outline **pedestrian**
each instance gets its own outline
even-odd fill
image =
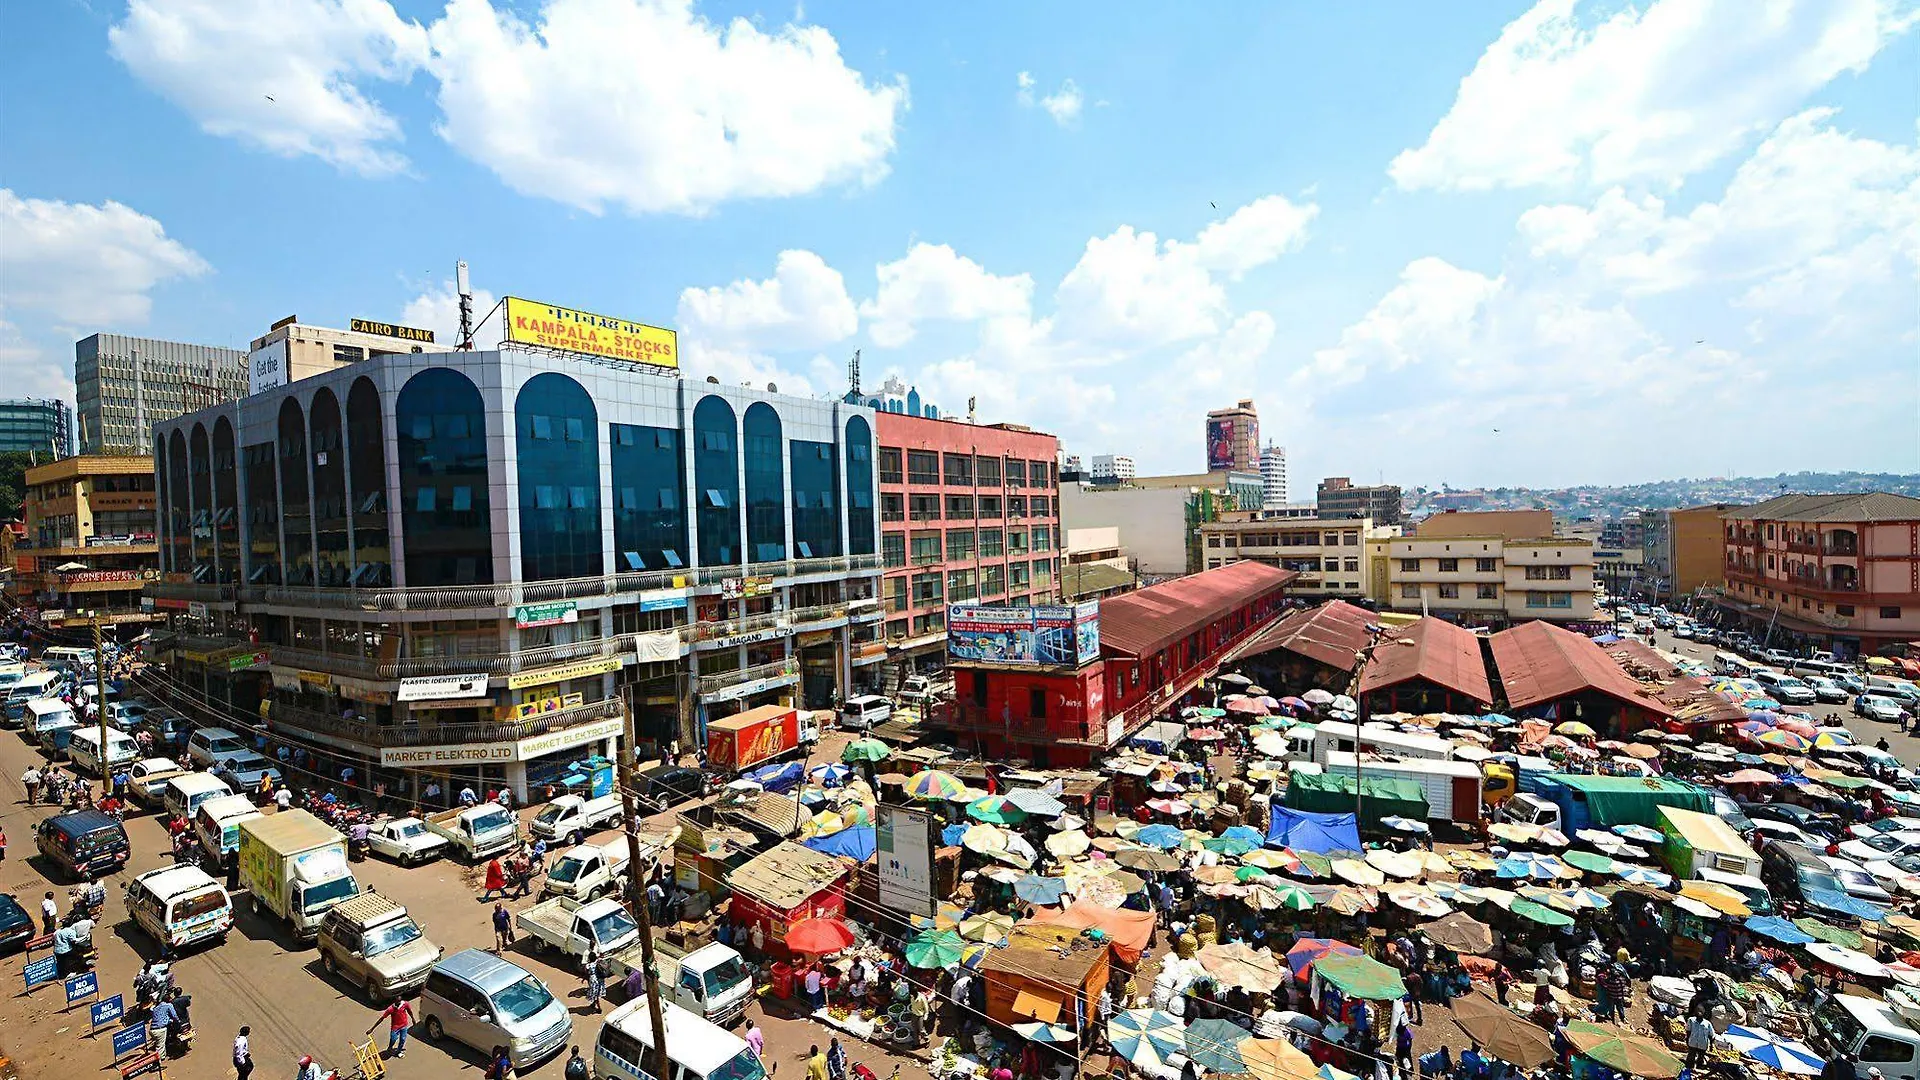
[[[480,902],[485,902],[498,894],[504,897],[507,881],[500,858],[496,855],[486,866],[484,878],[484,890]]]
[[[510,1080],[514,1073],[511,1057],[506,1046],[497,1044],[489,1055],[489,1062],[485,1075],[485,1080]]]
[[[4,827],[0,827],[0,862],[4,862],[6,858],[6,852],[8,843]]]
[[[1394,1057],[1395,1065],[1403,1077],[1412,1077],[1415,1065],[1413,1027],[1408,1022],[1397,1025],[1395,1036],[1395,1050]]]
[[[604,994],[604,964],[597,943],[589,945],[583,964],[585,974],[587,998],[593,1012],[597,1015],[601,1010],[601,999]]]
[[[288,786],[282,784],[274,793],[273,798],[277,811],[284,812],[291,808],[293,800],[293,794]]]
[[[590,1080],[590,1069],[588,1064],[581,1053],[580,1046],[571,1046],[571,1052],[563,1070],[563,1080]]]
[[[806,1080],[829,1080],[827,1061],[817,1044],[813,1044],[810,1048],[806,1066]]]
[[[232,1062],[236,1075],[236,1080],[249,1080],[254,1065],[250,1049],[250,1026],[243,1025],[234,1040],[232,1051]]]
[[[46,891],[41,905],[43,933],[50,935],[57,930],[58,910],[54,892]]]
[[[827,1054],[827,1063],[829,1080],[846,1080],[847,1072],[847,1055],[837,1036],[830,1039],[830,1044]]]
[[[811,1008],[816,1011],[825,1007],[824,993],[822,987],[822,976],[818,964],[809,966],[804,977],[804,986],[808,999]]]
[[[38,790],[42,781],[42,773],[36,766],[30,766],[22,775],[22,782],[25,789],[26,799],[26,804],[30,806],[36,804]]]
[[[1688,1018],[1686,1029],[1686,1041],[1687,1051],[1684,1066],[1689,1070],[1696,1070],[1703,1064],[1712,1045],[1714,1034],[1713,1024],[1703,1016],[1696,1013]]]
[[[411,1007],[404,998],[395,996],[367,1030],[369,1036],[383,1019],[389,1022],[390,1030],[387,1054],[393,1058],[404,1057],[409,1032],[413,1019]]]
[[[514,943],[514,933],[511,917],[503,902],[496,901],[492,914],[493,925],[496,937],[496,951],[504,952]]]
[[[743,1037],[758,1059],[764,1059],[764,1047],[765,1041],[764,1034],[753,1019],[749,1019],[747,1029]]]

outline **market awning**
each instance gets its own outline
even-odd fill
[[[1364,955],[1329,954],[1314,962],[1312,970],[1347,996],[1372,1000],[1397,1000],[1408,993],[1400,975],[1395,969]]]
[[[1044,1023],[1053,1023],[1058,1020],[1062,1010],[1061,1002],[1051,998],[1025,990],[1016,992],[1009,1011],[1014,1015],[1030,1017]]]

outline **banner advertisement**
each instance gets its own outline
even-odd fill
[[[932,918],[935,912],[933,881],[933,818],[925,812],[891,804],[879,804],[876,817],[876,851],[879,904],[903,914]]]
[[[1234,462],[1232,439],[1233,425],[1231,419],[1219,418],[1207,420],[1206,437],[1207,467],[1209,471],[1231,469]]]
[[[736,599],[756,597],[771,592],[774,579],[766,577],[724,578],[720,583],[720,596],[724,599]]]
[[[609,673],[619,670],[622,661],[617,657],[601,657],[515,674],[508,677],[507,684],[509,690],[565,681],[571,679]]]
[[[549,603],[522,605],[515,608],[516,628],[523,629],[564,624],[574,624],[578,622],[578,606],[573,600]]]
[[[487,693],[489,676],[484,673],[407,678],[400,680],[395,700],[403,702],[432,701],[484,697]]]
[[[288,342],[283,339],[269,343],[250,353],[248,359],[249,393],[254,394],[288,384]]]
[[[431,344],[435,342],[435,335],[433,330],[406,326],[386,322],[357,318],[351,318],[350,323],[350,330],[361,333],[398,338],[404,340]]]
[[[639,598],[639,611],[646,612],[673,609],[685,609],[688,605],[688,599],[684,590],[658,590],[654,591],[643,591]]]
[[[369,704],[387,705],[394,704],[396,692],[378,683],[344,676],[335,676],[334,685],[341,697]]]
[[[672,330],[508,296],[504,301],[505,336],[508,341],[587,354],[661,368],[678,369],[677,336]]]
[[[1076,665],[1098,657],[1097,607],[1051,605],[1027,607],[987,607],[969,604],[950,606],[948,616],[948,655],[950,660],[1022,665]]]

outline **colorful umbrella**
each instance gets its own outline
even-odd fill
[[[1012,1030],[1029,1041],[1044,1044],[1059,1044],[1075,1042],[1078,1035],[1070,1028],[1053,1024],[1038,1022],[1012,1024]]]
[[[1428,918],[1435,918],[1449,914],[1453,911],[1452,907],[1425,888],[1407,887],[1392,890],[1387,893],[1387,899],[1398,906]]]
[[[1413,834],[1425,834],[1430,832],[1430,828],[1426,822],[1398,816],[1389,816],[1381,819],[1380,825],[1391,830],[1405,832]]]
[[[1766,745],[1804,753],[1813,743],[1804,736],[1790,731],[1776,729],[1771,731],[1763,732],[1753,737],[1753,741]]]
[[[1814,942],[1816,938],[1797,927],[1790,921],[1779,916],[1754,916],[1747,919],[1744,924],[1748,930],[1767,937],[1784,945],[1799,945]]]
[[[1287,964],[1301,982],[1308,979],[1308,970],[1314,962],[1327,955],[1362,955],[1361,949],[1333,938],[1299,938],[1286,954]]]
[[[1565,1025],[1566,1037],[1579,1052],[1620,1072],[1650,1080],[1671,1080],[1679,1075],[1683,1063],[1662,1046],[1644,1037],[1634,1035],[1615,1027],[1576,1020]]]
[[[1744,896],[1730,887],[1713,882],[1694,880],[1681,882],[1680,895],[1704,904],[1723,914],[1743,917],[1753,914]]]
[[[1283,1038],[1247,1038],[1243,1030],[1238,1049],[1247,1071],[1254,1080],[1301,1080],[1312,1075],[1315,1066],[1311,1058]]]
[[[1290,973],[1286,965],[1282,963],[1266,948],[1257,949],[1241,942],[1202,946],[1196,957],[1201,966],[1223,984],[1259,993],[1269,993],[1287,979]]]
[[[1148,808],[1157,812],[1173,816],[1183,815],[1190,812],[1193,808],[1191,803],[1180,799],[1152,799],[1147,802]]]
[[[1037,789],[1025,788],[1017,788],[1007,793],[1008,800],[1031,817],[1042,818],[1052,818],[1067,812],[1067,806],[1056,798]]]
[[[1568,852],[1562,856],[1563,861],[1577,868],[1598,873],[1615,873],[1621,865],[1605,855],[1576,850]]]
[[[873,762],[885,759],[893,752],[888,744],[872,738],[863,738],[851,742],[842,751],[842,762]]]
[[[1059,902],[1067,887],[1067,883],[1063,878],[1027,875],[1014,883],[1015,894],[1021,900],[1038,905],[1051,905]]]
[[[1292,910],[1306,910],[1315,906],[1317,902],[1311,893],[1301,886],[1283,882],[1272,887],[1281,908]]]
[[[1513,914],[1521,916],[1544,925],[1554,927],[1571,925],[1574,921],[1572,917],[1564,913],[1529,900],[1517,899],[1511,905],[1510,910]]]
[[[1641,867],[1629,866],[1622,864],[1615,872],[1620,879],[1631,884],[1648,885],[1657,888],[1664,889],[1672,883],[1672,878],[1666,873]]]
[[[1581,872],[1572,868],[1557,857],[1531,853],[1522,853],[1499,861],[1496,867],[1496,875],[1503,879],[1530,878],[1548,880],[1564,877],[1578,877]]]
[[[1370,886],[1379,886],[1384,884],[1385,876],[1380,870],[1358,859],[1337,859],[1332,862],[1331,869],[1334,875],[1357,885]]]
[[[921,932],[905,945],[905,957],[912,967],[937,969],[952,967],[960,962],[966,945],[965,940],[952,930],[932,930]]]
[[[926,770],[911,776],[905,786],[905,793],[912,798],[933,801],[949,800],[957,797],[966,790],[965,784],[951,774],[937,770]]]
[[[1852,949],[1863,948],[1864,940],[1861,935],[1853,931],[1841,928],[1811,917],[1793,919],[1794,924],[1801,930],[1817,940]]]
[[[1009,834],[1002,828],[984,824],[969,826],[961,837],[961,845],[968,849],[982,854],[991,854],[1007,851],[1009,844]]]
[[[1735,1024],[1729,1026],[1721,1037],[1741,1055],[1781,1072],[1808,1075],[1820,1075],[1826,1061],[1804,1044],[1784,1038],[1765,1028],[1750,1028]]]
[[[1142,1070],[1153,1072],[1166,1068],[1167,1059],[1181,1052],[1185,1046],[1185,1026],[1179,1019],[1163,1011],[1151,1009],[1135,1009],[1119,1013],[1108,1021],[1107,1030],[1108,1040],[1115,1053]]]
[[[1461,1030],[1493,1056],[1525,1069],[1537,1068],[1555,1059],[1551,1036],[1544,1028],[1518,1018],[1513,1012],[1490,997],[1483,990],[1459,996],[1451,1002],[1452,1019]]]
[[[1059,858],[1069,858],[1086,852],[1090,846],[1090,838],[1083,832],[1075,830],[1055,833],[1047,837],[1044,844],[1048,852]]]
[[[1118,852],[1114,857],[1115,862],[1126,868],[1154,872],[1167,872],[1179,869],[1183,864],[1179,857],[1163,851],[1137,848],[1131,848]]]
[[[1287,873],[1297,873],[1304,868],[1304,864],[1289,851],[1272,849],[1258,849],[1247,853],[1240,858],[1244,864],[1272,870],[1280,870]]]
[[[855,939],[850,929],[840,920],[831,918],[808,918],[795,921],[787,929],[785,943],[791,951],[808,954],[821,955],[836,953],[851,946]]]
[[[1854,741],[1851,736],[1843,732],[1823,731],[1814,736],[1812,744],[1814,748],[1834,748],[1854,745]]]
[[[1482,954],[1492,949],[1493,941],[1490,927],[1462,912],[1455,912],[1423,925],[1422,930],[1428,940],[1441,947],[1468,954]]]
[[[1026,813],[1015,806],[1004,797],[995,795],[974,801],[967,806],[967,814],[978,821],[1003,825],[1019,824],[1026,819]]]
[[[957,933],[964,939],[977,942],[992,943],[1006,940],[1015,922],[1013,916],[992,912],[987,912],[965,918],[958,926]]]
[[[1597,733],[1591,726],[1579,721],[1566,721],[1553,728],[1556,733],[1573,738],[1593,738]]]
[[[1611,831],[1615,834],[1628,840],[1643,843],[1658,843],[1664,839],[1663,834],[1657,830],[1644,825],[1634,824],[1621,824],[1613,827]]]

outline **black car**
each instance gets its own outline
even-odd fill
[[[10,954],[19,950],[36,936],[36,925],[34,919],[11,894],[0,894],[0,954]]]
[[[701,797],[704,790],[704,777],[700,770],[681,766],[663,765],[641,772],[638,777],[637,795],[666,807]]]
[[[36,831],[36,845],[39,853],[78,879],[91,881],[117,871],[126,864],[130,851],[127,835],[120,821],[108,814],[97,810],[83,810],[62,814],[43,820]]]
[[[1795,826],[1808,833],[1832,839],[1840,834],[1840,822],[1836,815],[1820,812],[1796,804],[1782,803],[1754,803],[1742,802],[1737,805],[1750,819],[1782,821]]]

